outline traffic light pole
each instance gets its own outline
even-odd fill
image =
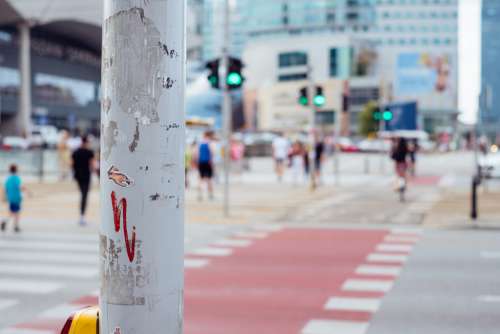
[[[340,185],[340,160],[341,148],[339,143],[341,132],[341,112],[340,110],[336,112],[335,118],[336,116],[335,123],[335,139],[336,137],[335,144],[336,142],[335,148],[334,157],[335,179],[335,185],[338,186]]]
[[[101,274],[100,307],[100,333],[111,334],[148,333],[183,334],[183,304],[184,182],[185,106],[184,102],[186,45],[185,32],[185,0],[128,1],[118,0],[104,0],[102,84],[101,185],[100,270]]]
[[[316,141],[316,116],[317,108],[314,102],[315,86],[312,76],[313,71],[310,65],[308,67],[308,71],[309,85],[307,94],[309,102],[311,106],[310,118],[309,120],[311,129],[310,130],[310,134],[311,150],[312,151],[308,152],[309,156],[309,169],[311,186],[311,190],[316,190],[317,182],[314,167],[314,156]]]
[[[386,99],[385,98],[386,90],[385,83],[384,79],[382,79],[380,84],[379,93],[379,107],[381,114],[379,122],[380,146],[380,173],[383,174],[385,173],[386,157],[386,152],[384,152],[384,141],[382,137],[382,135],[385,130],[385,123],[383,115],[385,108]]]
[[[223,122],[224,162],[224,213],[225,217],[229,217],[230,213],[230,174],[231,162],[230,157],[232,125],[232,105],[231,96],[229,90],[229,86],[227,79],[229,64],[230,25],[230,7],[229,0],[225,0],[224,11],[224,40],[222,52],[222,67],[223,75],[219,75],[223,80],[222,89],[223,87],[223,109],[222,113],[223,117]]]

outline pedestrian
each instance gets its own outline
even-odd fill
[[[314,156],[314,168],[315,184],[320,184],[321,182],[321,174],[322,164],[324,160],[325,150],[325,146],[324,139],[320,139],[315,142]]]
[[[272,142],[273,157],[275,164],[275,171],[279,182],[282,182],[284,172],[285,168],[285,162],[288,157],[289,152],[290,148],[289,141],[284,137],[282,133],[278,133],[277,137]]]
[[[81,138],[82,145],[72,154],[74,178],[77,183],[81,195],[80,206],[80,217],[79,224],[84,227],[87,223],[85,217],[87,205],[88,194],[90,190],[91,182],[91,176],[95,169],[95,156],[94,152],[90,148],[89,138],[85,136]]]
[[[408,169],[412,177],[415,177],[416,173],[417,151],[418,153],[418,143],[416,139],[411,141],[408,144],[408,151],[409,159],[408,163],[409,163]]]
[[[400,190],[406,188],[407,180],[407,171],[408,165],[407,161],[408,155],[408,146],[407,142],[405,138],[398,138],[394,140],[393,145],[391,152],[391,157],[395,164],[395,169],[397,177],[397,182],[395,190]]]
[[[303,169],[303,161],[304,147],[300,141],[295,141],[292,145],[289,154],[290,163],[289,163],[291,171],[293,184],[295,187],[298,183]]]
[[[214,199],[213,187],[214,165],[214,160],[215,150],[213,142],[213,131],[206,131],[199,145],[197,158],[198,168],[200,178],[198,192],[198,200],[203,200],[203,184],[206,184],[208,195],[210,199]]]
[[[59,166],[60,180],[63,181],[67,179],[70,174],[71,164],[71,151],[70,147],[68,143],[69,135],[68,131],[64,130],[61,133],[61,137],[57,145],[57,149]]]
[[[22,194],[24,192],[29,192],[27,188],[23,186],[22,181],[18,174],[18,168],[16,164],[12,164],[9,169],[10,174],[6,180],[4,188],[5,192],[4,193],[5,199],[8,204],[9,213],[10,217],[2,221],[0,225],[0,229],[2,232],[5,231],[9,220],[12,219],[14,223],[14,232],[17,233],[21,232],[19,224],[23,197]]]
[[[233,137],[231,140],[230,151],[230,156],[232,164],[232,167],[234,171],[237,175],[241,175],[243,171],[243,161],[245,154],[245,147],[243,143],[239,140],[238,139]]]
[[[194,164],[195,156],[194,147],[197,147],[196,142],[195,140],[191,145],[187,145],[185,151],[185,188],[188,189],[190,185],[189,178],[190,180],[190,173],[192,168]]]

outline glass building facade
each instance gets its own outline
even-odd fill
[[[31,35],[32,99],[32,123],[40,125],[50,124],[62,128],[74,129],[78,127],[88,130],[98,131],[99,127],[100,107],[100,53],[70,43],[66,40],[59,40],[51,36],[33,30]],[[19,58],[19,42],[16,30],[0,30],[0,106],[1,124],[7,126],[19,110],[18,101],[20,85]]]
[[[458,19],[458,0],[289,0],[233,0],[232,5],[231,44],[230,50],[233,55],[240,56],[247,39],[263,36],[310,34],[317,32],[347,33],[357,37],[367,38],[378,45],[393,47],[429,47],[452,46],[457,45]],[[223,0],[205,0],[204,34],[204,59],[208,60],[218,56],[222,48]]]
[[[481,127],[492,140],[498,141],[500,132],[500,40],[498,37],[500,34],[500,1],[496,0],[483,0],[482,15],[482,68],[481,73],[482,89],[480,103],[480,119]]]

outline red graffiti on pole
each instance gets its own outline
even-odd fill
[[[133,262],[135,255],[136,233],[136,228],[137,227],[133,226],[132,231],[132,238],[130,241],[127,226],[127,198],[122,198],[118,201],[114,190],[111,195],[115,231],[119,232],[121,228],[121,224],[123,221],[123,231],[126,249],[128,258],[130,262]]]

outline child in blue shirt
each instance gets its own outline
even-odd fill
[[[18,169],[16,164],[10,165],[10,175],[7,179],[4,186],[5,194],[5,199],[9,206],[10,216],[14,221],[14,230],[17,234],[20,232],[19,221],[21,209],[22,199],[22,192],[27,190],[22,184],[21,178],[17,174]],[[1,221],[0,228],[1,231],[5,231],[7,225],[8,219]]]

